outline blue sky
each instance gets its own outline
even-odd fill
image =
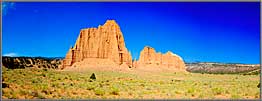
[[[104,24],[107,19],[114,19],[118,23],[124,36],[126,47],[132,52],[132,57],[138,59],[140,52],[144,46],[149,46],[154,47],[156,51],[165,53],[169,50],[181,56],[187,62],[196,62],[194,61],[211,62],[242,63],[255,64],[260,62],[260,6],[259,2],[231,2],[218,2],[220,3],[212,2],[208,3],[204,2],[181,2],[163,3],[155,2],[151,3],[135,2],[131,3],[109,2],[105,3],[101,2],[87,2],[83,3],[77,2],[69,2],[65,3],[59,2],[36,2],[38,3],[23,2],[11,3],[3,3],[2,30],[2,54],[14,56],[33,56],[56,57],[64,57],[70,46],[74,44],[81,28],[95,27]]]

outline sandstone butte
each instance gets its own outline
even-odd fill
[[[85,59],[95,59],[93,60],[102,59],[108,59],[108,60],[120,65],[122,64],[126,64],[129,66],[133,65],[132,64],[132,59],[131,54],[127,49],[125,45],[124,38],[119,26],[118,25],[114,20],[107,20],[105,24],[101,26],[98,26],[98,28],[92,28],[82,29],[74,46],[70,48],[65,57],[65,58],[62,63],[62,69],[68,67],[72,66],[74,63],[83,61]]]
[[[185,65],[181,57],[169,51],[166,54],[156,53],[154,49],[148,46],[147,46],[141,51],[139,60],[137,61],[132,62],[132,59],[131,54],[128,50],[125,45],[124,38],[119,26],[114,20],[107,20],[104,25],[100,26],[99,24],[98,28],[92,28],[82,29],[74,46],[70,48],[62,62],[62,69],[70,67],[70,68],[74,68],[73,64],[74,65],[78,64],[77,65],[76,67],[80,65],[84,66],[88,65],[92,65],[96,67],[99,66],[95,64],[105,65],[113,67],[118,65],[118,66],[127,68],[130,67],[139,67],[145,68],[149,66],[165,68],[171,68],[179,70],[185,70]]]
[[[155,67],[165,68],[174,69],[178,71],[185,71],[185,64],[182,58],[179,56],[175,54],[170,51],[169,51],[165,54],[163,54],[159,52],[157,53],[154,48],[153,48],[149,46],[145,46],[143,50],[140,53],[140,55],[139,60],[134,62],[133,66],[136,67],[148,68],[150,67],[157,68]]]

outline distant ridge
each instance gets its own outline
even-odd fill
[[[232,62],[206,62],[202,61],[204,62],[198,61],[196,62],[184,62],[187,64],[205,64],[203,63],[212,64],[239,64],[252,65],[256,65],[258,64],[254,64],[242,63],[238,63],[234,62],[236,63]]]
[[[2,56],[2,58],[8,58],[6,57],[11,58],[35,58],[48,59],[63,59],[65,57],[50,57],[36,56],[17,56],[13,57],[9,56]]]
[[[46,68],[55,69],[59,69],[59,65],[61,64],[62,57],[33,57],[23,56],[13,57],[3,56],[2,59],[2,66],[3,66],[10,69],[14,69],[31,68]]]
[[[224,63],[208,62],[201,62],[197,63],[186,63],[186,70],[189,72],[198,73],[202,73],[219,74],[239,74],[246,73],[254,71],[256,71],[260,70],[260,64],[242,64]],[[256,74],[255,72],[254,74]]]

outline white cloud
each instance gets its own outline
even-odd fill
[[[5,15],[7,14],[8,10],[13,9],[15,9],[15,3],[13,2],[2,2],[2,14]]]
[[[19,56],[15,53],[7,53],[2,56],[5,56],[14,57]]]

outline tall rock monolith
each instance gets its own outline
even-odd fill
[[[127,64],[129,66],[133,65],[132,64],[132,59],[131,54],[127,49],[125,45],[124,37],[122,33],[118,24],[113,20],[107,20],[104,25],[100,26],[99,24],[98,28],[89,28],[83,29],[81,30],[74,46],[70,48],[65,57],[62,64],[62,68],[66,68],[72,66],[75,62],[80,62],[87,58],[90,59],[94,58],[97,59],[108,59],[119,65],[123,64]]]

